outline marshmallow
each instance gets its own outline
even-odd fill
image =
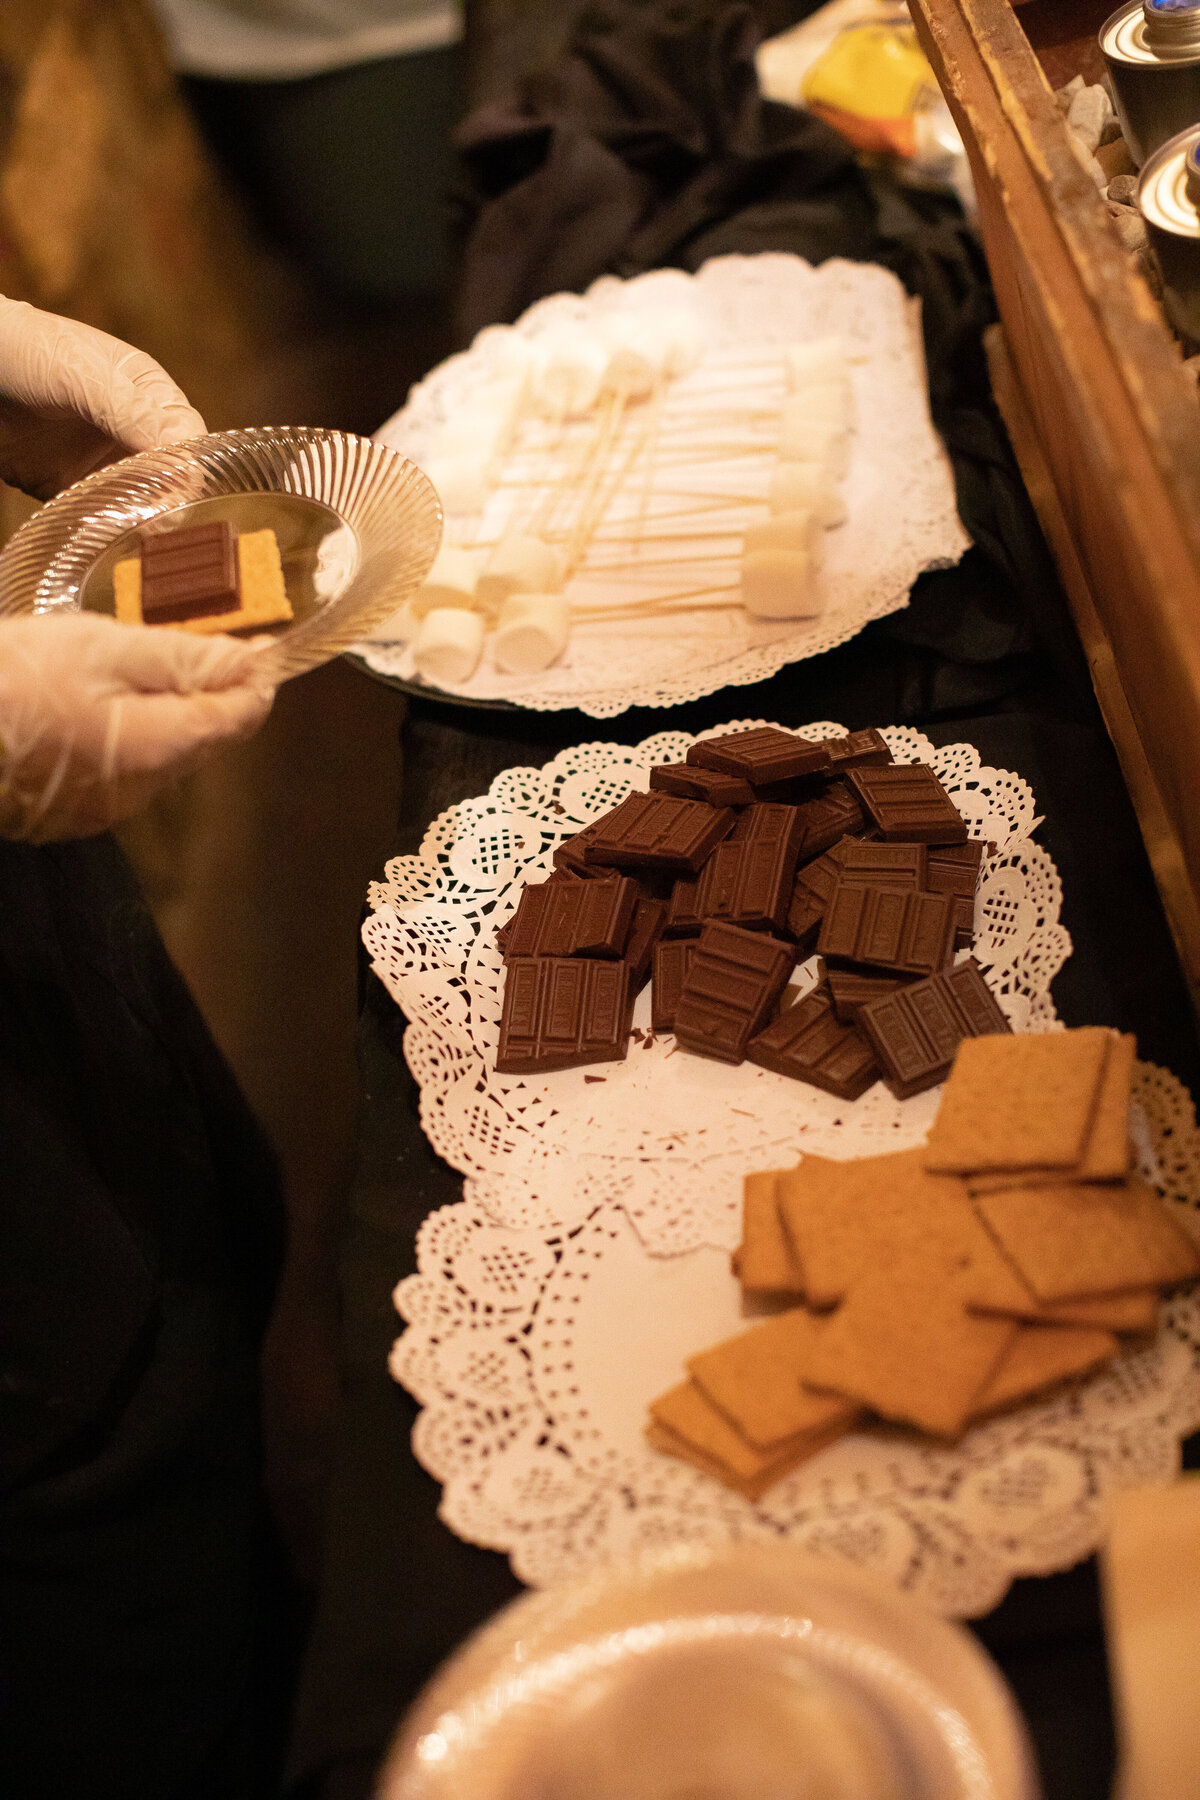
[[[823,598],[817,590],[813,559],[802,549],[756,549],[746,552],[742,562],[741,595],[743,607],[756,618],[771,619],[808,618],[818,615],[823,607]]]
[[[530,394],[535,407],[547,418],[558,419],[583,415],[595,407],[609,363],[609,352],[597,334],[582,325],[564,322],[547,330],[536,342],[536,359],[530,372]]]
[[[424,580],[409,600],[408,605],[416,619],[423,619],[433,610],[453,609],[471,611],[476,606],[476,587],[486,552],[442,545]]]
[[[790,430],[802,430],[810,422],[828,426],[838,430],[849,430],[851,425],[850,392],[844,384],[823,383],[805,389],[786,400],[781,409],[781,435]]]
[[[488,456],[463,452],[458,454],[429,457],[423,464],[424,471],[435,488],[447,514],[461,515],[479,512],[486,502],[489,489]]]
[[[795,392],[812,384],[844,377],[846,360],[844,342],[839,336],[829,337],[791,345],[785,347],[784,358],[789,387]]]
[[[679,306],[664,310],[659,319],[660,328],[665,342],[664,375],[671,379],[687,374],[699,363],[705,346],[705,330],[698,313],[690,307]]]
[[[318,546],[312,580],[314,594],[324,603],[328,603],[340,596],[349,585],[358,567],[360,551],[357,535],[349,525],[343,523],[323,538]]]
[[[810,511],[823,527],[829,528],[842,524],[846,517],[846,508],[840,485],[830,471],[818,463],[784,460],[777,464],[772,474],[768,492],[768,505],[772,514],[784,514],[796,511]]]
[[[532,342],[510,325],[492,325],[482,329],[474,338],[471,348],[473,353],[485,361],[491,373],[499,377],[517,377],[523,381],[529,374],[536,359],[536,351]]]
[[[843,478],[848,468],[850,452],[849,434],[846,429],[818,419],[781,415],[778,447],[781,460],[820,463],[839,479]]]
[[[748,527],[745,533],[743,549],[745,553],[762,550],[785,550],[802,552],[817,565],[823,548],[821,527],[814,513],[806,509],[797,509],[780,513],[765,521]]]
[[[449,454],[472,453],[481,457],[489,457],[507,448],[514,428],[518,421],[524,396],[524,381],[512,378],[485,381],[472,389],[469,398],[439,430],[436,450]]]
[[[474,672],[482,654],[485,623],[479,614],[457,608],[435,608],[425,615],[412,645],[413,664],[418,675],[424,680],[441,685],[453,685],[465,683]]]
[[[514,593],[503,603],[493,639],[493,655],[498,668],[509,674],[532,674],[548,668],[562,655],[568,641],[570,626],[569,602],[562,594]]]
[[[621,394],[627,399],[645,399],[664,376],[669,346],[659,315],[647,308],[639,311],[621,310],[608,315],[601,323],[601,335],[610,355],[603,379],[602,392]]]
[[[488,557],[476,585],[477,600],[484,610],[495,611],[514,593],[551,594],[562,586],[566,570],[563,552],[534,535],[511,531],[500,541]]]

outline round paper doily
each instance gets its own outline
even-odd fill
[[[652,765],[682,758],[692,738],[665,731],[632,748],[602,743],[572,747],[540,770],[516,768],[499,775],[488,794],[455,807],[431,825],[419,854],[389,863],[385,882],[373,885],[363,936],[375,968],[409,1019],[405,1053],[421,1089],[421,1121],[436,1151],[468,1177],[467,1198],[499,1222],[535,1226],[582,1219],[601,1201],[621,1201],[651,1251],[670,1252],[704,1241],[728,1247],[740,1203],[740,1178],[747,1168],[777,1166],[806,1149],[833,1155],[869,1154],[920,1141],[937,1105],[936,1092],[898,1103],[879,1082],[856,1102],[844,1102],[746,1063],[736,1070],[674,1051],[674,1039],[650,1035],[648,990],[635,1009],[635,1041],[626,1062],[534,1078],[499,1075],[494,1069],[504,971],[494,932],[514,911],[526,880],[546,878],[554,847],[637,788],[646,790]],[[1015,1027],[1045,1030],[1055,1020],[1048,987],[1071,947],[1058,918],[1062,890],[1052,860],[1030,837],[1036,821],[1032,794],[1019,776],[981,766],[976,750],[960,743],[937,751],[914,730],[885,731],[899,761],[930,760],[977,835],[997,845],[981,874],[975,954]],[[820,722],[802,733],[819,739],[842,727]]]
[[[658,292],[677,305],[682,292],[703,316],[709,338],[705,359],[694,373],[673,384],[664,406],[675,417],[746,407],[747,386],[762,383],[743,359],[799,339],[839,334],[850,353],[857,426],[845,492],[849,519],[824,537],[826,609],[816,621],[755,621],[739,609],[575,626],[564,660],[538,676],[513,677],[496,670],[489,653],[469,682],[451,692],[467,700],[504,700],[537,710],[578,708],[596,718],[613,717],[633,705],[674,706],[729,685],[749,684],[854,637],[867,622],[905,606],[910,587],[924,569],[955,564],[969,543],[956,514],[952,472],[929,418],[917,306],[892,274],[877,266],[832,260],[816,269],[793,255],[714,258],[694,278],[677,271],[655,271],[626,285],[606,276],[583,296],[561,294],[539,302],[519,321],[518,330],[533,339],[564,320],[586,320],[613,308],[627,285],[650,303]],[[600,529],[609,532],[623,515],[642,534],[657,513],[678,515],[672,488],[701,486],[705,493],[765,494],[770,464],[722,452],[681,478],[662,434],[644,499],[643,462]],[[466,416],[487,368],[479,352],[449,358],[413,391],[405,408],[379,430],[377,438],[423,466],[445,422]],[[542,435],[530,425],[525,438],[533,448],[511,467],[533,486],[496,492],[479,520],[448,520],[447,543],[493,542],[507,523],[526,520],[532,492],[561,475],[583,426]],[[603,580],[575,578],[567,590],[578,602],[595,603],[686,591],[730,578],[712,569],[714,543],[674,544],[675,567],[636,584],[630,570]],[[376,673],[414,680],[409,646],[391,639],[385,623],[356,651]],[[733,547],[749,522],[766,516],[761,502],[720,505],[715,500],[705,513],[704,529],[729,525]],[[724,424],[707,428],[708,442],[766,428]]]
[[[747,1065],[734,1071],[676,1051],[671,1037],[635,1042],[626,1063],[537,1079],[494,1074],[501,966],[494,931],[513,912],[524,880],[545,875],[554,846],[647,780],[653,763],[681,758],[691,738],[664,732],[631,749],[606,743],[574,747],[540,769],[513,769],[431,826],[419,855],[391,863],[363,931],[376,969],[410,1019],[405,1052],[421,1088],[422,1120],[436,1150],[467,1174],[464,1203],[434,1213],[419,1235],[419,1273],[397,1288],[397,1307],[410,1326],[393,1351],[392,1372],[423,1403],[413,1449],[444,1486],[442,1516],[463,1538],[509,1552],[518,1575],[535,1585],[556,1581],[638,1546],[693,1539],[786,1535],[809,1549],[870,1565],[948,1614],[986,1612],[1015,1575],[1063,1568],[1095,1548],[1114,1486],[1169,1479],[1178,1466],[1178,1438],[1200,1425],[1200,1302],[1191,1293],[1172,1300],[1156,1341],[1067,1395],[979,1427],[952,1450],[888,1429],[852,1435],[751,1504],[641,1442],[646,1402],[681,1378],[684,1357],[739,1328],[738,1293],[727,1263],[739,1233],[740,1178],[749,1168],[779,1166],[808,1149],[848,1157],[919,1142],[937,1106],[937,1091],[898,1104],[880,1084],[851,1104]],[[1058,919],[1061,891],[1052,860],[1033,842],[1034,798],[1020,776],[984,767],[969,744],[935,750],[915,731],[885,731],[899,761],[931,760],[976,834],[996,843],[981,880],[975,952],[1016,1029],[1056,1029],[1048,984],[1071,948]],[[1170,1074],[1139,1064],[1133,1115],[1140,1168],[1167,1196],[1190,1208],[1200,1196],[1200,1142],[1189,1097]],[[816,739],[842,729],[822,722],[802,733]]]

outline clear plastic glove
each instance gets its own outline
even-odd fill
[[[0,621],[0,835],[37,842],[92,836],[139,809],[168,781],[193,767],[224,742],[250,735],[268,714],[274,694],[254,646],[225,637],[201,637],[174,630],[124,626],[98,615],[66,613]]]
[[[131,453],[203,434],[206,423],[163,369],[150,356],[96,329],[0,296],[0,480],[44,500],[94,470]]]

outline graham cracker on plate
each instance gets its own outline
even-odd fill
[[[987,1385],[1020,1328],[1014,1320],[968,1313],[961,1291],[951,1279],[931,1284],[926,1269],[902,1264],[867,1269],[821,1332],[809,1358],[807,1381],[861,1402],[887,1419],[904,1422],[943,1438],[956,1438],[966,1425],[978,1395]]]
[[[754,1501],[797,1465],[843,1435],[847,1426],[841,1423],[799,1434],[774,1446],[766,1453],[747,1444],[691,1379],[651,1402],[647,1440],[653,1447],[690,1462]]]
[[[274,531],[267,528],[239,534],[237,541],[240,604],[238,609],[220,614],[173,622],[168,628],[206,635],[260,629],[291,621],[295,614],[286,593],[279,550]],[[117,562],[113,570],[114,605],[119,623],[142,625],[140,559],[136,557]]]
[[[956,1177],[932,1175],[923,1169],[921,1148],[842,1162],[812,1156],[779,1178],[776,1190],[783,1224],[805,1270],[807,1301],[817,1309],[840,1302],[866,1269],[903,1258],[909,1265],[923,1264],[931,1283],[952,1274],[963,1278],[970,1301],[988,1301],[995,1312],[1022,1298],[1021,1284],[973,1213],[963,1183]]]
[[[1033,1293],[1042,1302],[1068,1301],[1084,1296],[1170,1286],[1200,1276],[1200,1252],[1156,1191],[1135,1177],[1122,1185],[1063,1185],[1011,1189],[978,1197],[973,1204]]]
[[[1069,1170],[1080,1164],[1114,1034],[1101,1027],[1088,1027],[1073,1031],[970,1038],[961,1043],[925,1148],[924,1165],[929,1171],[965,1175],[1039,1168]]]
[[[1131,1087],[1137,1044],[1132,1034],[1113,1034],[1105,1061],[1092,1120],[1081,1158],[1071,1171],[1037,1168],[967,1177],[971,1193],[991,1192],[1007,1186],[1037,1185],[1069,1179],[1081,1181],[1121,1180],[1130,1171],[1131,1157],[1128,1122]]]
[[[803,1271],[793,1246],[785,1232],[780,1217],[777,1198],[777,1182],[784,1171],[766,1171],[747,1174],[743,1182],[743,1238],[738,1250],[734,1252],[733,1270],[746,1294],[763,1296],[792,1295],[799,1299],[804,1295]]]
[[[1121,1347],[1112,1332],[1081,1326],[1032,1324],[1021,1327],[974,1403],[971,1419],[981,1419],[1038,1395],[1070,1378],[1080,1377],[1112,1359]]]
[[[847,1429],[861,1409],[841,1396],[815,1393],[803,1386],[802,1376],[814,1342],[823,1324],[800,1307],[756,1326],[690,1358],[686,1366],[697,1387],[752,1447],[769,1453],[782,1442],[801,1434],[838,1424]]]

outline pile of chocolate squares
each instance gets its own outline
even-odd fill
[[[536,1073],[622,1059],[628,1050],[633,1000],[652,971],[652,1032],[671,1032],[684,1049],[734,1064],[748,1060],[845,1098],[856,1098],[881,1076],[901,1099],[943,1080],[963,1039],[1010,1029],[973,958],[954,964],[955,950],[972,943],[975,893],[985,842],[974,839],[931,766],[895,763],[882,734],[870,729],[815,743],[766,726],[697,741],[682,764],[655,767],[649,785],[557,848],[550,880],[525,887],[516,913],[497,936],[507,969],[497,1069],[506,1073]],[[815,949],[820,959],[816,988],[790,1006],[789,976]]]

